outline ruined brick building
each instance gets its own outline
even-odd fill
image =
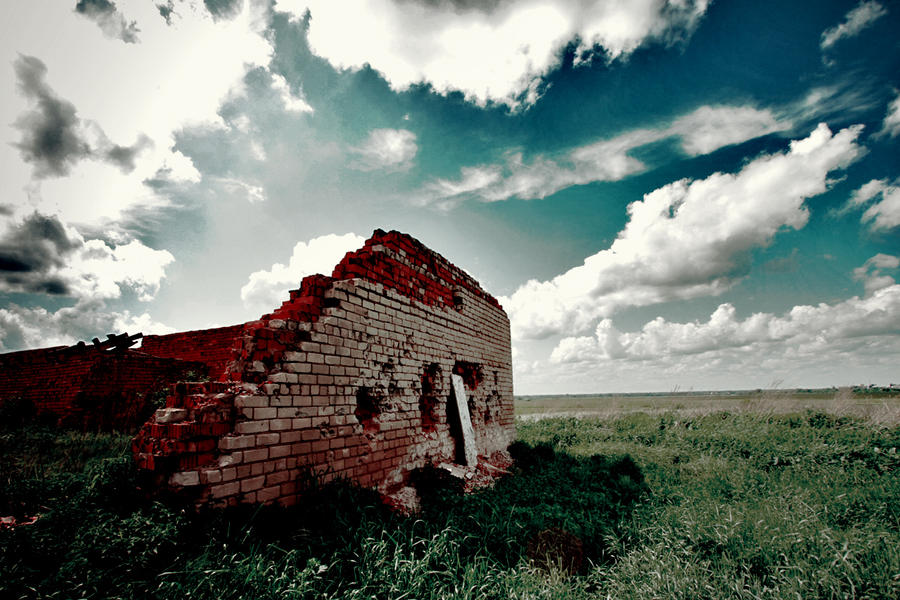
[[[341,477],[386,491],[404,484],[412,470],[430,463],[468,464],[505,450],[514,435],[509,320],[497,301],[464,272],[410,237],[396,232],[376,231],[359,251],[348,253],[330,276],[312,275],[274,312],[239,328],[146,338],[145,352],[213,363],[217,381],[206,385],[183,385],[141,430],[133,445],[139,466],[163,475],[170,484],[193,493],[196,500],[223,503],[276,501],[289,505],[296,496],[299,476],[309,469],[326,478]],[[227,360],[220,343],[208,339],[232,336],[232,361]],[[460,376],[465,391],[452,392],[451,376]],[[189,348],[191,353],[178,354],[178,347]],[[466,396],[458,411],[456,399]]]
[[[280,308],[256,321],[230,327],[145,338],[139,351],[122,351],[156,360],[206,366],[210,382],[177,384],[164,407],[142,426],[132,445],[138,465],[163,485],[191,496],[198,503],[278,502],[289,506],[297,496],[301,478],[311,471],[326,480],[340,476],[387,493],[406,484],[413,469],[429,464],[474,465],[502,457],[514,434],[509,322],[500,304],[467,274],[407,235],[377,230],[359,251],[348,253],[331,274],[306,277]]]

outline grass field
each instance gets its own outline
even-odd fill
[[[810,411],[826,412],[830,414],[861,417],[868,420],[887,424],[900,422],[900,390],[893,394],[875,393],[853,393],[848,387],[834,390],[764,390],[662,393],[658,394],[619,394],[515,396],[515,416],[527,419],[557,417],[579,417],[608,418],[638,412],[651,414],[674,413],[685,415],[699,415],[722,411],[738,414],[783,414]]]
[[[37,429],[0,432],[0,515],[41,515],[33,524],[0,530],[0,597],[313,598],[900,598],[900,424],[896,399],[794,398],[770,393],[726,400],[688,397],[548,398],[516,399],[521,413],[592,413],[592,417],[521,418],[517,421],[516,468],[492,489],[465,496],[434,472],[420,473],[424,510],[413,518],[390,513],[372,493],[345,485],[311,486],[300,507],[289,510],[268,508],[194,514],[171,502],[152,501],[135,492],[136,476],[126,452],[128,436],[63,434]],[[573,575],[565,567],[573,555],[585,557]]]

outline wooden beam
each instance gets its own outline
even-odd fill
[[[463,443],[466,465],[473,467],[477,465],[477,450],[475,438],[475,433],[473,428],[469,411],[464,383],[462,377],[456,374],[451,374],[454,395],[458,411],[463,439]]]

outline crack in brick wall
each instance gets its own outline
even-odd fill
[[[459,440],[448,405],[451,374],[459,370],[465,379],[479,456],[502,455],[514,436],[509,321],[500,304],[471,277],[408,235],[377,230],[360,250],[348,253],[330,275],[308,276],[279,308],[258,320],[235,327],[232,341],[210,343],[206,356],[175,351],[170,354],[209,360],[212,370],[222,363],[227,345],[231,358],[217,382],[172,395],[135,438],[133,448],[138,465],[170,488],[192,496],[196,502],[231,505],[241,502],[294,503],[303,477],[310,469],[327,481],[338,476],[387,492],[405,484],[414,469],[430,464],[457,462]],[[153,344],[178,345],[176,336],[148,336]],[[191,332],[196,338],[212,339],[223,334],[220,330],[203,337],[203,332]]]

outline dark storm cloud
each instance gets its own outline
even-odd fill
[[[26,98],[35,104],[34,109],[23,114],[12,125],[21,131],[23,137],[14,145],[20,150],[23,160],[33,165],[35,178],[60,177],[68,175],[71,168],[82,159],[91,158],[107,162],[128,173],[134,170],[136,157],[143,151],[153,146],[152,140],[142,133],[134,144],[125,146],[111,142],[96,122],[88,122],[96,139],[96,148],[91,148],[84,136],[84,125],[72,103],[58,96],[46,82],[47,66],[35,56],[21,56],[13,63],[20,89]]]
[[[115,3],[108,0],[78,0],[74,11],[97,23],[97,24],[106,36],[119,39],[127,43],[135,43],[139,41],[137,37],[138,29],[135,21],[127,22],[125,18],[117,9]]]
[[[137,141],[131,146],[123,146],[114,144],[102,154],[105,160],[119,167],[125,173],[129,173],[135,169],[135,158],[144,150],[153,146],[152,140],[145,135],[141,135]]]
[[[243,5],[242,0],[203,0],[208,11],[217,19],[230,19],[239,13]]]
[[[82,14],[95,15],[105,15],[112,14],[117,12],[115,3],[107,0],[79,0],[76,5],[75,11]]]
[[[58,278],[50,278],[36,283],[33,291],[40,293],[45,293],[51,295],[64,295],[68,293],[68,287],[65,282]]]
[[[156,7],[158,10],[161,17],[166,21],[167,25],[171,25],[172,21],[172,16],[174,13],[174,4],[173,0],[169,0],[164,4],[157,4]]]
[[[55,266],[61,266],[63,262],[62,257],[81,244],[70,240],[60,221],[56,218],[33,213],[20,224],[12,227],[0,241],[0,271],[22,271],[26,272],[45,271]]]
[[[20,223],[12,225],[0,240],[0,289],[55,294],[66,294],[68,290],[64,282],[51,272],[64,265],[66,257],[82,245],[80,240],[71,240],[60,221],[54,216],[45,216],[35,212]]]
[[[20,55],[14,65],[20,89],[27,99],[35,102],[36,108],[20,116],[13,125],[22,132],[22,138],[15,146],[20,149],[23,160],[34,165],[35,177],[64,176],[75,163],[91,154],[91,150],[79,132],[80,122],[73,104],[58,97],[45,81],[47,69],[43,62],[34,57]]]

